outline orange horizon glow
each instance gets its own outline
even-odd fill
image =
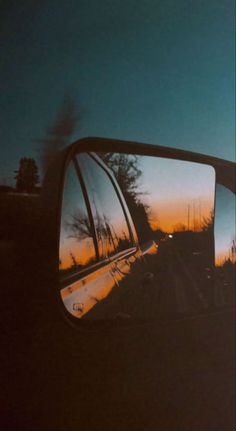
[[[85,266],[91,261],[96,259],[96,255],[93,240],[91,237],[84,239],[79,240],[65,236],[63,239],[63,234],[60,243],[60,262],[59,269],[61,270],[70,269],[73,265],[73,260],[71,254],[78,265]],[[119,225],[120,226],[116,225],[116,237],[113,237],[113,242],[114,240],[116,247],[118,244],[118,239],[124,238],[126,226],[122,221]],[[111,250],[110,245],[105,240],[102,244],[102,256],[104,257],[108,256]]]
[[[228,250],[226,250],[216,255],[215,261],[215,265],[218,266],[222,266],[225,262],[229,261],[234,264],[236,263],[236,256],[231,254]]]
[[[197,202],[193,210],[193,204],[189,204],[187,200],[157,201],[154,203],[152,203],[152,213],[157,216],[152,216],[150,223],[152,229],[154,230],[159,229],[165,232],[171,232],[178,231],[181,226],[184,226],[186,230],[188,229],[197,231],[201,231],[201,230],[204,225],[204,221],[210,218],[212,211],[212,199],[205,199],[201,201],[201,208],[199,211],[199,206]]]
[[[70,253],[72,254],[76,261],[78,265],[85,265],[91,260],[96,257],[95,256],[95,251],[93,245],[92,245],[88,249],[88,245],[83,244],[83,240],[79,242],[72,239],[69,240],[71,241],[66,242],[66,246],[61,245],[60,250],[60,267],[59,265],[60,270],[64,270],[72,267],[73,263],[72,257],[71,257]]]

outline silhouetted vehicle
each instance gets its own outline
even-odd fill
[[[199,179],[209,169],[209,180],[215,187],[215,181],[233,191],[235,168],[233,163],[210,157],[167,148],[98,138],[82,139],[57,155],[46,175],[40,196],[5,193],[0,197],[1,216],[0,247],[2,285],[1,290],[1,317],[3,361],[2,365],[4,398],[2,404],[5,429],[73,430],[81,428],[85,430],[165,430],[234,429],[234,364],[235,308],[232,283],[234,262],[229,263],[226,294],[215,272],[214,253],[214,231],[211,222],[205,222],[193,231],[189,228],[175,233],[162,232],[147,241],[137,236],[134,220],[131,216],[127,201],[113,173],[96,153],[111,152],[140,155],[181,162],[188,168],[188,163],[199,164]],[[167,177],[171,182],[171,169]],[[185,171],[181,169],[181,179]]]

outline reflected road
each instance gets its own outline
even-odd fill
[[[141,269],[137,267],[133,269],[131,274],[122,281],[119,288],[114,288],[109,297],[97,304],[93,310],[85,317],[92,320],[95,319],[109,320],[117,317],[134,320],[148,320],[157,319],[164,320],[184,318],[215,311],[228,306],[233,306],[235,302],[234,285],[232,276],[227,279],[214,275],[214,270],[206,265],[205,259],[197,252],[186,252],[178,247],[178,243],[173,239],[160,243],[157,255],[149,256],[148,261]]]

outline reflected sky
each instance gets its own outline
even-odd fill
[[[162,158],[148,157],[141,157],[139,158],[142,175],[140,182],[140,188],[144,194],[143,197],[147,203],[151,208],[151,222],[154,229],[159,228],[166,231],[172,231],[176,229],[179,224],[183,225],[187,228],[194,230],[199,230],[205,219],[209,218],[214,207],[215,179],[215,172],[212,167],[195,163]]]
[[[84,267],[89,264],[93,260],[95,260],[95,249],[86,207],[83,195],[73,163],[71,162],[67,169],[64,187],[62,210],[60,236],[60,270],[73,269],[79,266]]]
[[[86,154],[80,154],[77,158],[86,186],[93,216],[95,227],[97,234],[98,245],[100,257],[106,257],[124,249],[129,247],[131,241],[128,227],[123,210],[116,192],[107,174],[96,161]]]
[[[235,250],[232,257],[232,252],[233,240],[235,245],[235,212],[236,208],[235,201],[235,195],[230,191],[223,186],[217,184],[216,193],[216,202],[215,225],[215,243],[216,263],[220,264],[224,263],[227,259],[235,260]]]

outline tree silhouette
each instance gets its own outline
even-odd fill
[[[76,114],[76,106],[75,102],[73,98],[69,96],[65,96],[60,110],[55,121],[53,125],[48,128],[46,132],[46,137],[42,139],[35,139],[36,142],[40,143],[41,147],[41,159],[42,169],[44,174],[54,158],[56,153],[69,143],[69,140],[76,128],[78,118]]]
[[[113,153],[101,153],[99,155],[105,163],[113,172],[124,194],[128,194],[136,200],[142,194],[138,190],[139,185],[138,181],[142,174],[142,172],[138,166],[138,158],[136,155],[132,155]]]
[[[20,192],[25,192],[32,193],[35,189],[35,188],[39,181],[38,172],[38,168],[34,159],[32,158],[21,158],[19,165],[19,170],[15,171],[16,175],[15,177],[16,181],[16,189]]]
[[[179,222],[173,225],[173,232],[185,232],[187,229],[186,225],[183,223]]]
[[[149,219],[150,211],[150,207],[142,202],[142,196],[144,193],[139,191],[139,183],[142,173],[138,166],[139,162],[138,157],[135,155],[112,153],[99,153],[100,156],[106,164],[113,172],[122,191],[134,222],[140,241],[146,241],[152,238],[152,232]]]
[[[203,231],[207,232],[211,232],[213,230],[214,224],[214,212],[212,209],[211,212],[209,216],[207,217],[203,217],[202,223],[202,227],[201,225]]]
[[[79,211],[75,212],[72,216],[71,214],[70,220],[65,222],[65,227],[69,234],[68,238],[73,238],[79,241],[80,241],[87,238],[93,238],[93,234],[92,230],[88,216],[87,216]]]

